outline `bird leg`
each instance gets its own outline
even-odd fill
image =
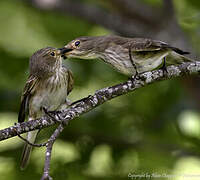
[[[55,114],[56,115],[60,118],[58,114],[62,112],[60,111],[49,111],[44,107],[42,107],[42,108],[45,113],[46,114],[55,122],[63,123],[62,122],[62,121],[55,118]]]
[[[163,76],[166,76],[168,72],[167,70],[166,63],[166,57],[164,57],[163,64],[160,69],[163,71]]]
[[[129,58],[131,62],[131,63],[135,69],[136,73],[135,73],[134,77],[129,78],[129,80],[133,80],[137,79],[137,78],[139,74],[137,70],[136,64],[134,62],[132,58],[131,48],[131,44],[129,47]]]

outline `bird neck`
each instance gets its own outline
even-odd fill
[[[56,60],[54,66],[51,66],[50,68],[50,72],[54,73],[57,72],[61,71],[62,69],[62,61],[63,60],[60,59]]]
[[[38,64],[36,68],[32,69],[31,74],[32,74],[40,78],[48,78],[55,75],[55,74],[59,74],[62,70],[62,60],[60,59],[58,60],[56,60],[54,64],[50,64],[46,63],[41,65]]]

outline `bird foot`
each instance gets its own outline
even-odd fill
[[[61,122],[63,121],[59,120],[60,119],[59,115],[60,112],[61,114],[61,111],[49,111],[44,107],[42,108],[46,115],[47,114],[54,122],[63,123]],[[54,117],[57,116],[59,117],[59,119],[57,119]]]
[[[140,79],[140,75],[136,70],[136,74],[128,78],[128,80],[132,81],[139,80]]]
[[[161,68],[161,69],[163,72],[163,77],[167,77],[168,72],[166,66],[165,68]]]
[[[167,72],[166,61],[166,57],[164,57],[164,61],[163,64],[160,69],[163,71],[163,77],[167,77],[168,71]]]
[[[65,102],[67,106],[71,106],[72,102],[68,99],[66,99]]]

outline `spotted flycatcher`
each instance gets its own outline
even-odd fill
[[[62,50],[50,47],[48,47],[39,50],[33,54],[30,60],[29,68],[30,70],[30,74],[23,91],[21,100],[21,104],[18,117],[18,122],[24,122],[26,113],[28,116],[28,120],[33,120],[42,117],[44,114],[44,108],[48,111],[54,111],[60,109],[63,104],[65,104],[67,95],[70,93],[73,87],[73,77],[71,71],[62,65]],[[22,154],[21,165],[21,169],[23,169],[27,166],[29,159],[32,147],[26,143]],[[27,140],[32,143],[34,143],[37,134],[39,130],[28,132],[27,136]]]
[[[181,50],[175,47],[173,47],[163,42],[155,40],[140,38],[128,38],[112,35],[108,36],[81,37],[80,37],[70,42],[64,47],[66,50],[65,56],[70,57],[84,59],[93,59],[97,58],[102,59],[105,63],[109,64],[114,68],[123,74],[130,76],[131,75],[135,75],[138,73],[142,73],[148,71],[150,71],[163,65],[179,64],[183,62],[190,61],[194,61],[182,55],[189,53]]]

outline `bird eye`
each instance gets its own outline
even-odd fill
[[[75,46],[79,46],[80,42],[81,41],[76,41],[75,44]]]
[[[54,57],[55,56],[55,52],[51,52],[50,55]]]

